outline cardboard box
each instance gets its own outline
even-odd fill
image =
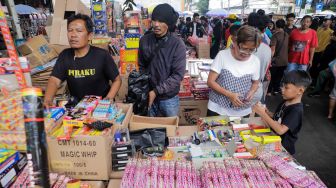
[[[49,44],[43,35],[39,35],[37,36],[32,38],[22,45],[17,48],[20,53],[24,55],[34,54],[39,58],[45,63],[49,62],[51,60],[57,57],[57,55],[56,51],[52,48],[49,47]]]
[[[210,57],[210,49],[203,49],[201,50],[197,49],[197,56],[198,58],[202,58],[209,59]]]
[[[67,20],[62,19],[58,18],[54,18],[52,27],[51,31],[51,35],[49,36],[50,40],[50,44],[55,44],[68,46],[69,45],[67,35]]]
[[[59,44],[59,41],[61,34],[67,34],[65,33],[61,33],[61,27],[60,27],[63,20],[63,18],[60,18],[55,16],[53,20],[53,22],[50,37],[49,35],[50,40],[50,44]],[[64,37],[68,36],[66,35],[64,36],[62,37]],[[67,43],[66,45],[68,45]]]
[[[82,0],[67,0],[66,3],[65,11],[75,11],[77,15],[79,13],[89,15],[90,17],[91,13],[91,12],[88,6],[87,8],[85,4],[80,1]]]
[[[92,180],[108,180],[110,175],[112,166],[111,161],[111,154],[112,136],[90,136],[80,135],[68,141],[58,141],[56,138],[48,137],[47,136],[50,165],[53,172],[62,173],[73,178]]]
[[[56,44],[65,45],[69,45],[67,34],[67,20],[62,20],[60,23],[60,25],[61,29],[58,38],[59,36],[59,42]]]
[[[106,188],[106,186],[103,181],[81,181],[81,183],[86,183],[90,185],[91,187],[92,188]]]
[[[48,37],[50,39],[52,27],[51,25],[49,26],[45,26],[45,30]]]
[[[111,150],[113,137],[112,136],[114,131],[119,127],[128,127],[133,109],[132,104],[123,104],[119,103],[118,105],[126,114],[124,121],[121,125],[113,125],[111,133],[109,136],[94,136],[80,135],[75,137],[68,141],[59,141],[55,138],[49,136],[47,137],[49,156],[50,165],[53,172],[63,173],[71,177],[79,179],[94,180],[108,180],[112,170],[112,152]]]
[[[180,100],[180,105],[179,114],[180,122],[179,120],[180,125],[197,125],[197,121],[199,118],[200,117],[205,117],[207,113],[207,110],[208,100],[197,100],[192,99],[188,100]]]
[[[210,57],[210,44],[208,43],[200,43],[196,46],[196,50],[198,57],[198,58],[202,58],[209,59]]]
[[[178,127],[176,132],[176,136],[181,137],[191,137],[194,133],[195,132],[199,131],[198,130],[198,126],[194,126],[194,125],[192,126],[180,126]]]
[[[120,188],[122,179],[112,179],[109,181],[108,188]]]
[[[167,136],[175,136],[176,134],[176,130],[178,126],[179,122],[179,118],[177,117],[147,117],[134,115],[131,117],[130,124],[130,129],[131,131],[136,130],[148,128],[157,128],[162,127],[166,128],[167,132]]]
[[[44,65],[45,63],[39,56],[34,53],[32,53],[26,56],[26,57],[29,62],[31,68],[34,68],[38,66]]]
[[[59,54],[64,50],[68,48],[70,48],[70,46],[69,45],[65,45],[53,44],[48,45],[55,50],[57,54]]]
[[[66,8],[67,0],[54,0],[55,4],[54,9],[54,19],[57,18],[64,19],[64,15]]]
[[[53,0],[55,1],[54,12],[54,17],[64,19],[64,14],[65,16],[66,11],[72,11],[76,13],[80,13],[88,15],[91,13],[89,7],[86,7],[84,3],[83,3],[79,0]]]

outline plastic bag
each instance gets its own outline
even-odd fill
[[[189,36],[187,39],[187,40],[192,46],[196,47],[199,42],[198,39],[198,37],[194,36]]]
[[[141,73],[136,71],[132,71],[129,76],[128,81],[128,94],[126,98],[126,102],[129,103],[134,103],[133,109],[133,113],[137,115],[147,116],[148,112],[148,103],[149,85],[150,75],[147,73]]]
[[[168,140],[166,134],[166,129],[164,128],[155,128],[151,129],[144,129],[133,131],[130,132],[130,135],[131,141],[132,139],[137,150],[141,150],[145,152],[148,151],[145,149],[152,148],[165,148],[163,147],[168,146]],[[163,154],[163,149],[162,150],[156,151],[152,152],[154,153],[158,153]]]

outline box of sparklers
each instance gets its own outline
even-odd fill
[[[87,116],[87,121],[80,127],[64,125],[64,120],[62,126],[59,126],[50,131],[47,138],[49,150],[49,159],[51,168],[53,172],[61,173],[73,178],[91,180],[108,180],[112,169],[112,143],[114,132],[119,128],[123,127],[127,128],[129,123],[132,112],[132,104],[110,103],[105,100],[98,100],[94,107]],[[107,123],[111,123],[108,128],[104,127]]]

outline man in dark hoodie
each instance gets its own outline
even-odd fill
[[[149,94],[149,115],[154,117],[161,116],[168,117],[177,115],[179,110],[179,99],[178,95],[180,87],[180,83],[184,76],[186,65],[186,48],[183,41],[172,33],[170,31],[176,24],[178,17],[178,13],[168,4],[161,4],[156,6],[152,14],[152,22],[153,32],[147,34],[142,37],[140,41],[139,56],[139,67],[141,71],[146,71],[150,73],[151,77],[150,83],[151,87]]]

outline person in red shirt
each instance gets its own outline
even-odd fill
[[[288,64],[286,72],[289,72],[293,70],[302,70],[307,71],[308,67],[312,65],[312,62],[314,54],[315,48],[317,47],[318,43],[317,35],[315,30],[309,28],[312,22],[312,17],[307,15],[302,18],[301,24],[301,28],[297,29],[295,29],[291,32],[289,40],[289,45]]]

